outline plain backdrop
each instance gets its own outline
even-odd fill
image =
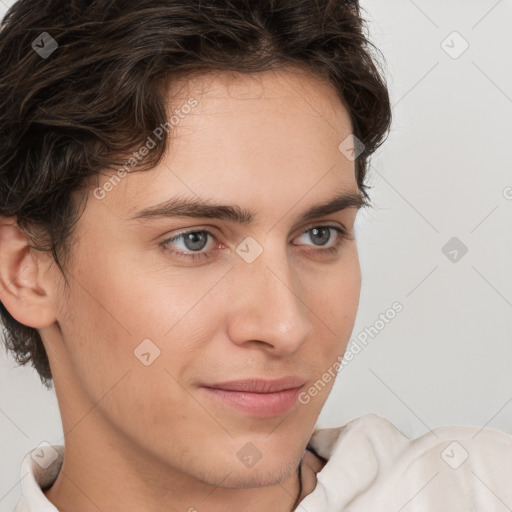
[[[371,39],[384,54],[384,66],[392,98],[394,119],[390,137],[372,160],[370,180],[375,208],[359,213],[356,230],[363,278],[360,306],[351,341],[368,337],[366,346],[342,370],[318,421],[319,427],[338,426],[370,411],[391,420],[406,436],[417,437],[440,425],[485,425],[512,433],[512,58],[512,0],[361,0]],[[0,362],[0,511],[11,512],[20,496],[20,463],[23,455],[43,441],[62,445],[62,432],[55,393],[44,389],[32,368],[17,368],[1,349]],[[397,301],[404,309],[383,327],[377,321]],[[2,17],[11,1],[0,0]]]

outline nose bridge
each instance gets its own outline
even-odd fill
[[[239,330],[235,337],[240,341],[258,340],[266,342],[283,349],[294,349],[306,339],[312,327],[305,300],[301,295],[300,283],[289,261],[286,247],[274,241],[277,237],[268,236],[260,254],[250,263],[241,260],[236,271],[237,290],[244,297],[238,302],[242,308],[237,312],[238,320],[242,323],[235,322]]]

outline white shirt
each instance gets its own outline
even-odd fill
[[[309,444],[319,455],[328,461],[316,476],[317,482],[313,492],[306,496],[295,509],[299,512],[503,512],[512,510],[512,435],[496,429],[464,426],[450,426],[438,427],[423,436],[411,440],[404,435],[389,421],[374,414],[366,414],[340,427],[314,430]],[[62,465],[64,448],[61,444],[30,450],[24,457],[21,466],[21,479],[22,496],[14,512],[59,512],[41,492],[54,482]],[[47,456],[50,451],[54,458],[50,465]],[[45,460],[46,453],[45,469],[36,460]]]

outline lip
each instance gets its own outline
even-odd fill
[[[297,397],[306,381],[298,377],[290,376],[276,380],[249,379],[202,385],[201,388],[210,398],[255,417],[272,417],[280,415],[292,408],[297,402]]]
[[[259,378],[253,378],[221,382],[210,384],[201,384],[205,387],[230,391],[241,391],[253,393],[269,393],[278,392],[284,390],[288,390],[300,387],[306,382],[305,379],[295,376],[288,376],[281,378],[272,380],[268,380]]]

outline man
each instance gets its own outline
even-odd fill
[[[0,164],[0,290],[7,345],[20,362],[34,364],[44,384],[54,383],[65,435],[65,445],[40,445],[26,456],[21,467],[23,496],[16,511],[246,511],[433,510],[497,510],[496,495],[512,504],[506,473],[512,469],[512,437],[490,429],[443,427],[411,443],[385,419],[369,414],[337,429],[315,430],[315,423],[332,387],[354,324],[362,282],[353,225],[359,208],[368,204],[365,181],[367,159],[383,141],[392,119],[386,86],[367,50],[358,3],[326,1],[266,2],[121,1],[18,1],[8,14],[0,36],[1,86],[0,144],[6,157]],[[476,472],[496,494],[484,496],[470,489]]]

